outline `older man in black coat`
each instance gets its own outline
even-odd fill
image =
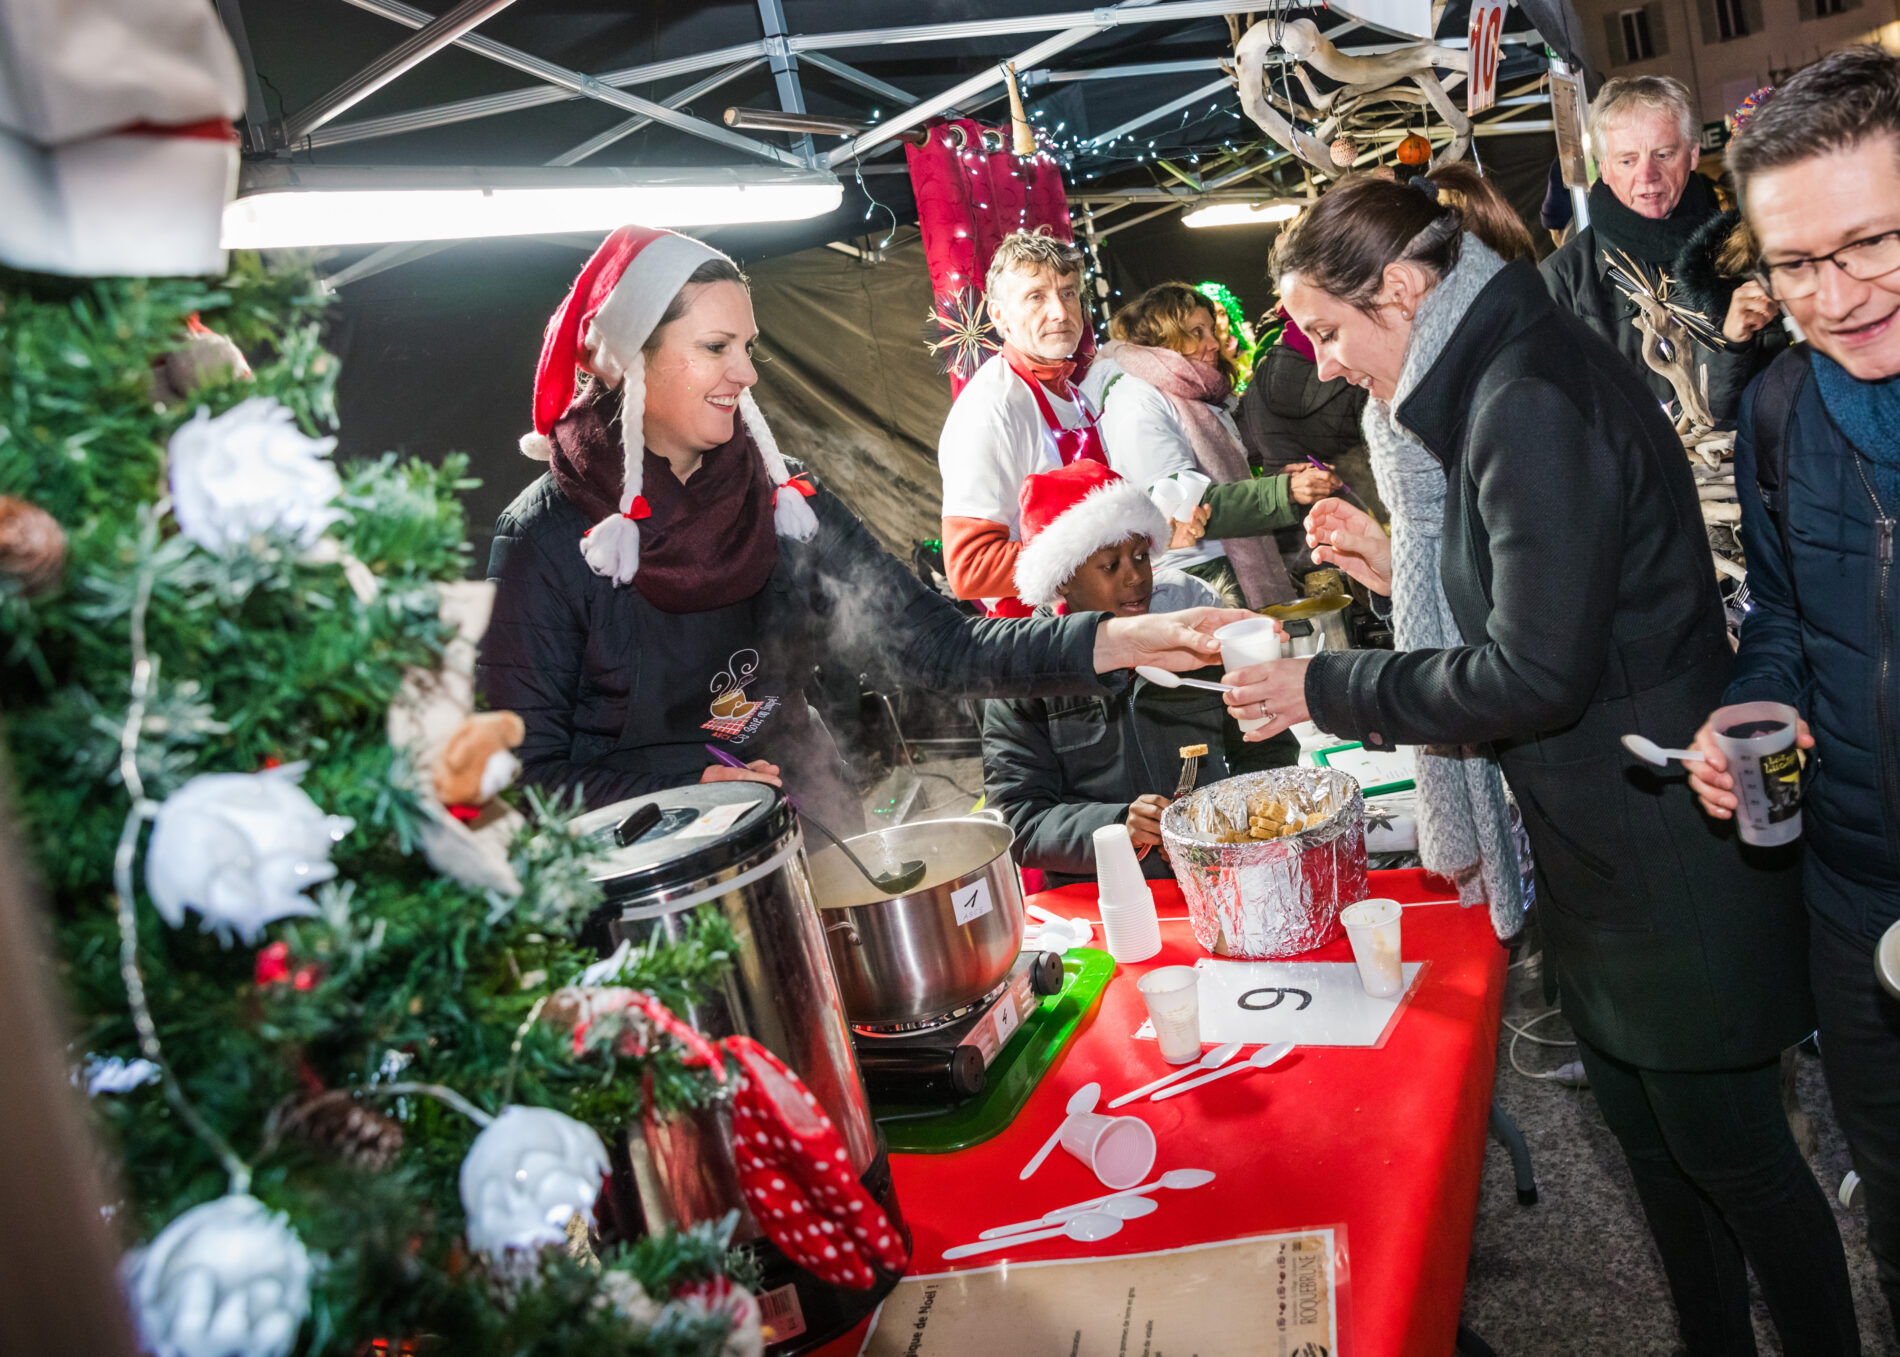
[[[1708,271],[1692,267],[1696,255],[1710,250],[1713,242],[1696,236],[1723,214],[1712,183],[1695,171],[1699,158],[1697,122],[1688,90],[1673,77],[1643,76],[1606,81],[1592,107],[1590,131],[1601,176],[1588,193],[1589,223],[1542,263],[1542,273],[1553,298],[1615,346],[1644,378],[1661,403],[1675,403],[1679,396],[1667,378],[1653,371],[1642,357],[1643,335],[1635,323],[1637,308],[1611,273],[1632,265],[1651,286],[1665,275],[1675,281],[1674,299],[1682,303],[1681,278]],[[1735,289],[1724,315],[1704,317],[1721,338],[1693,345],[1692,366],[1718,424],[1732,424],[1743,387],[1771,356],[1775,337],[1762,331],[1778,309],[1752,281]]]

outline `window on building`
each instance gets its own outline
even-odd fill
[[[1745,36],[1749,31],[1741,0],[1714,0],[1719,40],[1725,41]]]
[[[1647,13],[1642,9],[1632,9],[1619,12],[1624,63],[1633,63],[1650,59],[1656,54]]]
[[[1814,13],[1816,17],[1826,17],[1838,15],[1844,13],[1847,7],[1846,0],[1813,0]]]

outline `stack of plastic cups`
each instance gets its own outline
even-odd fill
[[[1128,963],[1144,961],[1159,952],[1161,944],[1158,917],[1150,888],[1144,878],[1125,824],[1114,824],[1097,829],[1092,836],[1098,876],[1099,906],[1107,948],[1117,962]]]

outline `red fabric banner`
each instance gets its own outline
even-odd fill
[[[1011,230],[1044,228],[1062,240],[1074,239],[1060,165],[1046,150],[1026,160],[1011,153],[1008,128],[987,128],[970,119],[962,119],[933,126],[926,144],[905,148],[932,285],[935,340],[956,394],[997,342],[983,326],[983,279],[998,243]],[[1081,351],[1092,351],[1092,341],[1086,333]],[[986,342],[975,337],[982,329]]]

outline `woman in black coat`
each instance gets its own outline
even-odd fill
[[[1095,675],[1141,663],[1188,671],[1219,655],[1210,632],[1242,614],[1220,609],[1132,619],[1085,613],[1051,620],[969,620],[883,551],[848,508],[804,476],[792,476],[751,394],[756,329],[746,279],[727,256],[686,236],[629,226],[607,237],[548,326],[535,392],[535,428],[522,450],[551,464],[500,516],[488,571],[497,589],[475,676],[486,705],[521,715],[527,736],[518,752],[525,782],[579,794],[590,807],[694,781],[749,779],[784,785],[840,831],[861,824],[862,811],[829,734],[807,705],[803,691],[820,663],[845,663],[856,673],[872,649],[920,686],[972,696],[1106,693]],[[709,758],[708,745],[747,765],[736,769]],[[577,395],[577,370],[592,374]]]
[[[1448,482],[1438,578],[1466,645],[1432,652],[1335,652],[1241,671],[1228,703],[1269,719],[1250,739],[1303,719],[1368,745],[1491,745],[1521,808],[1534,851],[1546,953],[1600,1108],[1623,1147],[1671,1285],[1684,1342],[1692,1355],[1754,1353],[1744,1262],[1757,1274],[1787,1352],[1857,1353],[1858,1340],[1842,1249],[1830,1208],[1793,1142],[1778,1097],[1778,1054],[1814,1028],[1798,880],[1789,861],[1747,860],[1727,830],[1701,817],[1682,778],[1632,766],[1618,746],[1626,731],[1680,746],[1721,697],[1732,663],[1689,468],[1680,442],[1642,381],[1607,343],[1554,304],[1528,263],[1505,265],[1463,230],[1458,209],[1413,188],[1370,179],[1337,186],[1282,239],[1274,260],[1285,305],[1316,345],[1322,377],[1342,375],[1369,390],[1368,435],[1381,418],[1440,462]],[[1318,550],[1382,593],[1389,589],[1383,540],[1348,506],[1328,500],[1308,518]]]

